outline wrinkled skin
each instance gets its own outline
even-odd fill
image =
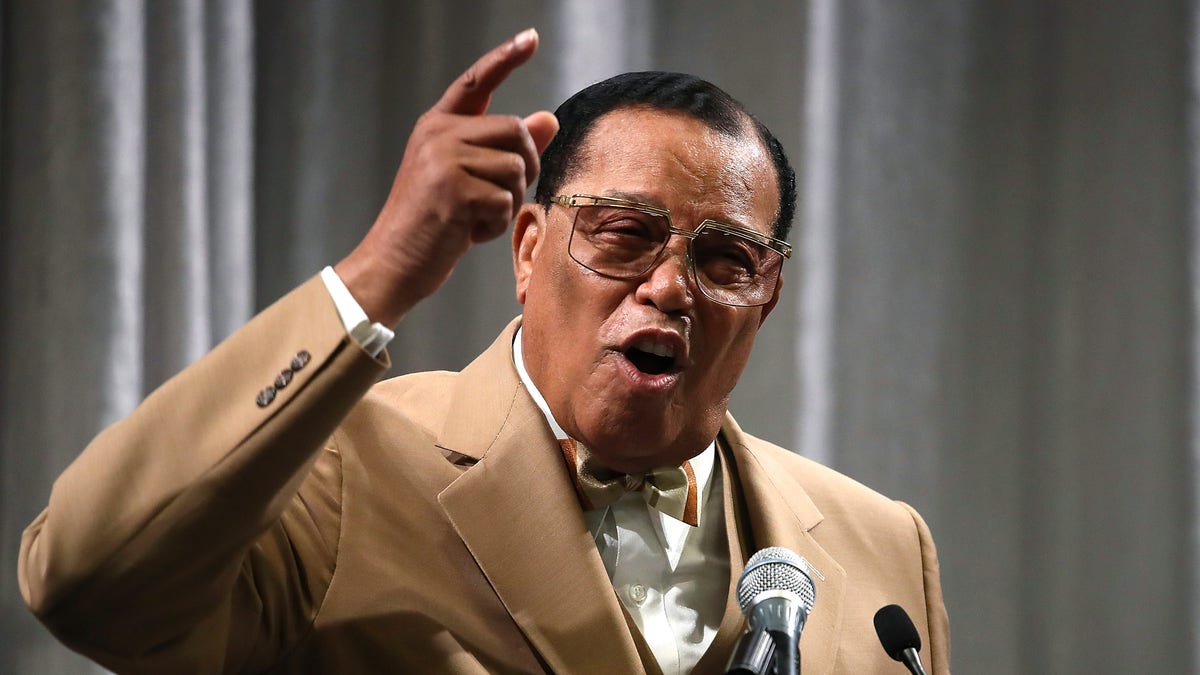
[[[613,469],[630,472],[679,463],[701,452],[717,434],[733,388],[743,370],[758,330],[778,299],[778,293],[763,307],[737,308],[714,303],[699,291],[687,270],[685,237],[672,237],[665,256],[653,270],[636,279],[612,280],[580,266],[567,253],[574,210],[556,204],[547,213],[543,206],[527,204],[519,212],[513,238],[517,299],[524,305],[523,354],[529,373],[565,431],[591,448],[596,458]],[[769,154],[749,128],[738,137],[725,136],[686,114],[639,107],[614,110],[599,119],[580,148],[581,166],[559,192],[622,197],[670,209],[675,227],[693,229],[706,218],[748,227],[769,234],[778,210],[779,190]],[[629,346],[641,339],[675,349],[674,365],[665,373],[654,375],[639,370],[627,356]]]
[[[559,125],[553,114],[541,110],[523,118],[487,113],[492,93],[517,68],[529,60],[537,48],[538,34],[531,29],[523,32],[484,55],[449,86],[439,101],[416,122],[385,205],[361,243],[334,268],[370,318],[392,327],[417,303],[435,292],[445,282],[462,256],[474,245],[494,239],[506,231],[539,169],[539,156],[556,133]]]

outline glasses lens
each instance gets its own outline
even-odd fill
[[[774,250],[741,235],[716,229],[705,228],[692,242],[693,263],[697,281],[709,297],[721,303],[743,306],[754,306],[764,304],[769,301],[774,292],[784,256]]]
[[[628,207],[607,205],[577,206],[569,247],[569,255],[581,265],[598,273],[615,278],[634,278],[646,273],[658,260],[671,235],[670,222],[666,216]],[[779,252],[743,235],[709,226],[701,228],[701,232],[689,242],[695,280],[707,297],[720,303],[737,306],[757,306],[767,303],[774,293],[784,257]]]
[[[665,217],[630,208],[611,206],[581,206],[577,211],[569,249],[570,254],[576,261],[594,271],[616,277],[636,277],[647,271],[654,263],[670,236],[669,223]]]

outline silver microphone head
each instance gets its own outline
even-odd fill
[[[805,569],[807,565],[805,560],[789,549],[782,547],[770,547],[761,550],[752,555],[738,582],[737,591],[739,605],[744,613],[763,595],[776,596],[782,593],[793,594],[801,606],[805,617],[810,612],[815,602],[815,585]]]

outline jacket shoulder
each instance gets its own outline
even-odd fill
[[[402,375],[381,381],[372,387],[347,418],[344,425],[353,427],[356,421],[370,420],[372,424],[384,424],[388,421],[404,423],[408,426],[416,426],[436,437],[440,432],[454,392],[454,384],[459,374],[451,371],[428,371]]]
[[[909,507],[832,468],[738,429],[739,440],[756,460],[765,468],[769,475],[786,476],[802,488],[827,521],[842,522],[849,518],[854,522],[885,530],[902,527],[906,530],[912,529],[915,512]]]

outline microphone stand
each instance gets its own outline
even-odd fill
[[[788,636],[781,634],[774,635],[769,630],[757,629],[746,633],[736,646],[728,666],[727,675],[800,675],[800,669],[797,650],[778,650],[776,643],[781,640],[788,644]],[[786,659],[788,651],[797,654],[796,658],[790,663],[778,663],[779,658]]]
[[[911,647],[903,650],[899,659],[908,669],[914,675],[927,675],[920,658],[917,649]]]
[[[775,646],[774,641],[767,631],[760,629],[752,629],[739,640],[728,666],[727,675],[773,675]]]
[[[776,647],[774,660],[775,666],[774,675],[800,675],[800,670],[798,642],[799,634],[791,635],[783,631],[771,631]]]

